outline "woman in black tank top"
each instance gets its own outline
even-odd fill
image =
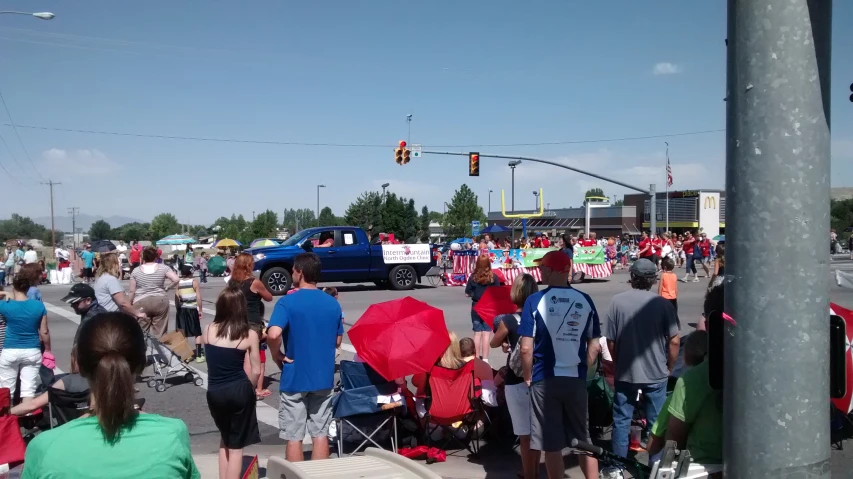
[[[252,254],[242,253],[236,256],[229,285],[239,289],[246,299],[249,327],[255,331],[260,339],[261,351],[260,356],[261,366],[259,376],[256,382],[256,399],[261,400],[271,395],[270,391],[264,387],[265,379],[264,375],[266,354],[265,330],[263,318],[264,314],[264,302],[272,301],[272,295],[260,280],[254,277],[253,270],[254,264]]]
[[[226,458],[226,471],[220,471],[220,477],[238,477],[242,466],[242,448],[260,442],[256,413],[255,382],[260,374],[259,345],[258,335],[248,325],[246,302],[241,290],[230,284],[219,296],[216,305],[216,313],[213,323],[206,328],[202,339],[205,345],[208,368],[208,382],[207,401],[211,415],[221,435],[220,456]],[[248,369],[243,369],[246,361],[251,365]]]

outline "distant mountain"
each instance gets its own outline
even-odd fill
[[[120,216],[114,216],[106,217],[94,215],[82,214],[76,215],[76,227],[84,232],[88,232],[92,224],[99,220],[104,220],[113,228],[129,223],[138,222],[143,222],[135,218]],[[56,215],[55,220],[55,227],[57,230],[70,233],[72,229],[72,218],[68,215]],[[34,222],[42,225],[47,228],[51,228],[51,217],[43,217],[33,218]]]
[[[849,187],[835,187],[831,189],[831,198],[835,200],[844,200],[853,198],[853,188]]]

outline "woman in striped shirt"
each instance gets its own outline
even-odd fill
[[[130,300],[133,306],[145,313],[146,317],[139,319],[140,325],[144,331],[148,331],[157,339],[161,338],[166,332],[168,327],[169,299],[166,292],[180,282],[176,273],[164,264],[156,262],[158,258],[157,250],[152,247],[146,247],[142,253],[142,265],[134,270],[131,275],[129,293]],[[166,282],[167,278],[171,283],[167,288]]]

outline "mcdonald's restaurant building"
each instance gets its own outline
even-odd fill
[[[725,233],[725,191],[717,190],[684,190],[684,191],[669,191],[669,230],[678,233],[691,231],[695,234],[701,230],[711,237]],[[643,230],[648,230],[650,226],[650,199],[648,195],[638,194],[631,194],[624,197],[625,206],[634,206],[636,213],[636,224],[642,224]],[[662,192],[657,194],[656,201],[656,216],[658,232],[664,232],[666,225],[667,193]]]

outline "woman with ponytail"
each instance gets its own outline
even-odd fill
[[[22,478],[74,478],[95,476],[117,478],[166,477],[194,479],[201,478],[191,455],[188,429],[182,421],[153,414],[141,414],[134,409],[134,384],[136,376],[141,373],[146,364],[146,350],[143,332],[135,319],[122,313],[103,313],[82,324],[77,347],[77,361],[80,374],[89,382],[91,394],[88,413],[80,418],[39,435],[28,445]]]

